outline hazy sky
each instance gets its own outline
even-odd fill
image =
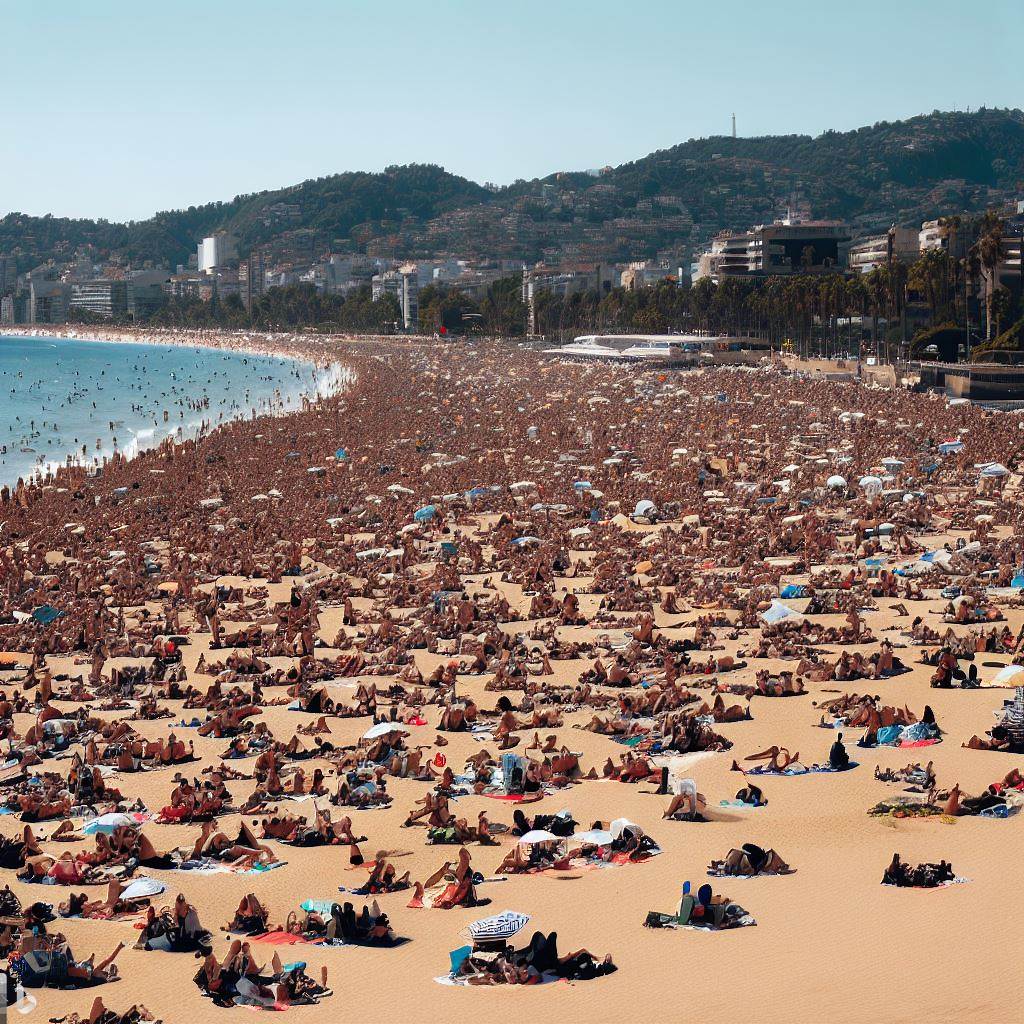
[[[561,170],[618,164],[693,137],[727,133],[735,110],[740,136],[845,129],[937,109],[1024,105],[1023,0],[859,0],[847,4],[765,0],[515,0],[509,3],[461,0],[244,0],[87,0],[0,0],[0,139],[0,215],[9,211],[129,219],[351,169],[378,170],[392,163],[433,162],[478,181],[505,183]]]

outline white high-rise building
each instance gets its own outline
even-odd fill
[[[197,249],[198,268],[200,272],[210,274],[221,268],[231,261],[237,258],[237,246],[233,237],[225,232],[218,232],[212,236],[206,237],[198,244]]]

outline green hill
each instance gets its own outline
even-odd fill
[[[430,164],[390,168],[381,173],[350,172],[204,206],[160,213],[149,220],[124,224],[10,214],[0,220],[0,253],[13,254],[21,271],[50,259],[69,260],[80,246],[92,246],[98,255],[184,263],[200,237],[222,227],[237,235],[243,251],[265,245],[275,256],[310,259],[332,250],[401,257],[449,255],[519,259],[620,260],[661,256],[685,262],[722,228],[740,228],[779,216],[792,201],[819,217],[846,219],[859,232],[881,229],[892,223],[912,224],[945,213],[979,211],[1017,195],[1024,186],[1024,115],[1018,110],[983,110],[972,113],[936,113],[844,132],[827,132],[819,136],[720,137],[692,140],[601,173],[564,172],[498,189],[489,189]]]

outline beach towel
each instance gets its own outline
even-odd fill
[[[822,765],[816,764],[809,767],[788,768],[782,771],[772,771],[763,766],[759,766],[752,769],[745,770],[745,774],[781,777],[795,777],[813,774],[836,773],[844,772],[858,767],[859,763],[851,761],[846,768],[838,769],[826,764]]]
[[[277,945],[312,944],[311,941],[300,935],[296,935],[282,930],[276,931],[266,932],[252,936],[250,940],[266,944]]]
[[[954,878],[946,880],[934,886],[898,886],[891,883],[882,882],[883,887],[906,890],[924,892],[935,891],[949,888],[957,885],[966,884],[972,881],[968,878],[958,876]]]

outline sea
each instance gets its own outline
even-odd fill
[[[202,429],[256,413],[281,413],[301,406],[302,399],[336,391],[346,373],[340,365],[323,369],[299,360],[199,347],[0,335],[0,485],[37,477],[72,458],[82,465],[97,465],[116,451],[130,457],[172,435],[183,439]]]

